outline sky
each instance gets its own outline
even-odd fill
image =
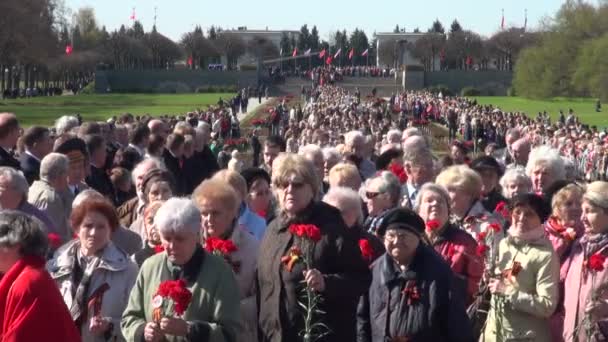
[[[297,1],[285,0],[231,0],[226,1],[188,0],[64,0],[66,5],[75,13],[78,8],[86,6],[93,7],[100,26],[105,25],[109,32],[123,25],[132,25],[130,17],[134,7],[136,16],[147,32],[154,24],[155,6],[157,10],[157,30],[177,42],[183,33],[192,30],[196,24],[206,29],[212,25],[235,29],[240,26],[245,26],[249,29],[292,30],[299,30],[304,23],[310,27],[317,25],[322,40],[328,40],[333,31],[345,29],[351,33],[355,28],[364,29],[370,39],[374,32],[391,32],[397,24],[410,32],[417,28],[424,32],[430,27],[435,19],[439,19],[447,30],[454,19],[458,19],[463,28],[471,30],[487,37],[500,30],[502,12],[504,8],[505,27],[523,27],[526,8],[529,29],[535,29],[543,18],[553,16],[566,0],[482,0],[378,0],[374,1],[314,0]],[[599,0],[591,0],[596,5]]]

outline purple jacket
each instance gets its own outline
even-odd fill
[[[45,229],[47,234],[53,233],[58,234],[58,232],[56,228],[52,222],[46,214],[25,200],[21,204],[16,210],[24,213],[40,220],[44,225],[43,229]]]

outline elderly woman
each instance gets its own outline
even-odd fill
[[[464,298],[460,293],[454,292],[454,284],[453,274],[449,267],[433,249],[422,241],[426,223],[414,212],[403,207],[389,211],[378,230],[378,234],[383,237],[387,252],[371,265],[373,277],[372,284],[361,298],[357,311],[357,342],[410,341],[473,341],[472,330],[465,311]]]
[[[502,194],[505,198],[505,199],[509,200],[516,195],[528,193],[532,191],[532,182],[525,172],[525,169],[522,167],[511,167],[507,168],[504,174],[500,179],[500,186],[502,190]]]
[[[361,177],[357,168],[353,164],[345,163],[339,163],[330,169],[328,179],[330,189],[331,187],[346,187],[350,188],[355,191],[359,191],[362,182]]]
[[[71,210],[71,202],[73,198],[68,189],[68,176],[69,162],[68,157],[58,153],[50,153],[41,160],[40,171],[40,180],[34,182],[29,189],[28,197],[28,202],[47,214],[57,231],[63,243],[70,240],[72,235],[68,221]]]
[[[257,332],[256,309],[254,278],[259,247],[259,242],[249,231],[238,222],[238,213],[242,203],[241,198],[230,184],[223,180],[214,176],[211,180],[206,180],[197,187],[192,196],[194,203],[201,212],[203,233],[203,238],[205,242],[205,247],[208,251],[213,248],[208,239],[230,240],[235,246],[236,250],[223,255],[225,259],[232,267],[238,284],[241,303],[241,326],[237,335],[237,341],[257,341]]]
[[[495,158],[491,156],[482,156],[475,159],[471,162],[471,168],[479,174],[482,180],[482,196],[481,203],[488,212],[494,212],[497,206],[501,203],[506,203],[506,198],[502,196],[499,186],[499,180],[503,174],[502,168]]]
[[[272,200],[272,195],[270,187],[271,180],[269,175],[265,170],[255,167],[246,169],[241,172],[241,176],[244,178],[247,185],[247,190],[248,194],[246,198],[246,202],[250,209],[255,213],[266,220],[266,223],[270,223],[275,218]]]
[[[258,241],[261,240],[266,229],[266,224],[265,220],[251,210],[244,199],[247,197],[247,187],[246,182],[240,174],[234,171],[226,170],[221,170],[215,174],[212,178],[222,181],[231,186],[238,196],[239,202],[237,216],[237,225],[243,230],[254,236]]]
[[[134,262],[135,261],[140,268],[144,261],[153,255],[164,251],[161,241],[159,233],[154,222],[154,218],[158,210],[165,201],[154,201],[145,208],[143,215],[143,224],[145,228],[147,237],[144,242],[144,247],[131,256]]]
[[[339,209],[341,213],[342,217],[348,228],[348,234],[354,239],[359,242],[359,246],[363,257],[370,264],[385,252],[384,246],[380,240],[374,235],[364,230],[362,226],[363,220],[363,214],[360,197],[356,191],[346,187],[332,187],[322,200],[324,202]]]
[[[163,204],[156,214],[154,221],[159,232],[165,252],[154,255],[147,259],[142,266],[128,301],[121,323],[122,330],[127,341],[210,341],[231,342],[236,341],[239,311],[239,302],[236,298],[238,291],[232,270],[222,258],[206,251],[201,247],[201,214],[190,199],[172,198]],[[161,283],[170,280],[183,280],[192,296],[185,313],[179,317],[173,317],[166,312],[161,318],[155,319],[153,312],[158,307],[153,300]]]
[[[332,168],[342,160],[342,156],[340,152],[334,147],[326,147],[321,151],[323,152],[324,166],[324,182],[327,183],[329,182],[329,173]]]
[[[581,218],[585,231],[581,239],[574,242],[569,256],[562,267],[562,272],[566,271],[564,304],[565,314],[563,337],[565,341],[605,341],[608,337],[608,320],[608,304],[605,284],[608,279],[608,269],[604,268],[603,262],[608,254],[608,183],[598,181],[588,185],[582,199],[582,214]]]
[[[488,288],[492,294],[491,305],[486,324],[480,341],[510,341],[514,340],[551,341],[551,336],[549,320],[558,303],[559,261],[550,242],[545,235],[543,224],[549,214],[549,209],[542,197],[534,194],[525,194],[514,197],[511,202],[511,225],[508,231],[509,236],[502,240],[499,245],[497,261],[493,269],[493,276],[489,283]]]
[[[93,199],[84,201],[72,210],[71,222],[76,238],[58,250],[48,267],[59,288],[65,303],[69,309],[73,320],[81,334],[83,341],[124,340],[119,324],[122,313],[126,306],[128,297],[137,275],[137,266],[129,259],[127,254],[113,244],[110,235],[120,226],[113,205],[106,200]]]
[[[157,169],[153,169],[144,176],[142,183],[142,189],[145,208],[150,203],[157,201],[165,201],[172,197],[175,192],[175,186],[174,177],[168,171]],[[139,234],[144,241],[147,237],[147,233],[144,226],[144,219],[140,216],[132,223],[129,229]]]
[[[306,286],[320,294],[323,300],[319,308],[325,312],[319,319],[329,328],[329,334],[324,338],[328,341],[353,341],[355,337],[355,323],[351,313],[347,312],[348,304],[360,296],[369,285],[370,277],[368,268],[361,256],[355,241],[347,237],[347,229],[338,210],[322,202],[315,201],[319,190],[319,184],[314,165],[301,156],[290,154],[282,154],[274,161],[272,173],[273,186],[279,205],[279,215],[269,226],[262,241],[257,266],[257,297],[259,305],[259,329],[261,341],[295,341],[304,327],[304,314],[298,304],[298,293]],[[308,269],[301,261],[288,267],[283,267],[281,260],[292,247],[302,247],[304,238],[293,233],[296,225],[309,225],[318,229],[319,235],[315,237],[314,248]]]
[[[324,165],[325,165],[324,156],[322,150],[319,146],[313,144],[309,144],[300,148],[299,154],[303,156],[313,164],[317,173],[317,177],[319,184],[319,193],[320,199],[327,189],[328,185],[326,186],[323,181],[324,176],[325,172]]]
[[[479,289],[479,284],[483,271],[483,260],[476,255],[477,243],[471,236],[457,226],[449,222],[450,198],[446,190],[442,186],[431,183],[427,183],[421,188],[415,204],[415,210],[425,222],[426,228],[426,235],[434,249],[447,261],[455,275],[455,284],[464,298],[467,305],[471,304]]]
[[[48,244],[46,235],[41,226],[41,222],[25,214],[10,210],[0,211],[0,274],[4,275],[0,279],[0,340],[8,342],[33,341],[45,341],[51,338],[57,341],[75,342],[82,340],[54,282],[44,267]],[[48,315],[51,309],[53,314]]]
[[[536,148],[531,151],[526,166],[526,172],[532,181],[532,191],[538,194],[544,194],[549,187],[556,181],[565,179],[565,171],[564,162],[558,151],[546,145],[543,145]]]
[[[365,185],[365,195],[364,199],[367,205],[368,212],[368,216],[364,224],[364,228],[368,231],[375,233],[382,220],[385,213],[389,210],[398,206],[401,196],[401,185],[397,177],[389,171],[382,171],[378,176],[368,179]]]
[[[151,171],[155,169],[161,169],[161,160],[154,158],[147,158],[137,164],[131,173],[137,196],[129,200],[119,207],[117,209],[117,213],[121,224],[126,227],[130,227],[133,222],[142,214],[147,200],[144,195],[143,190],[143,181],[145,176]]]

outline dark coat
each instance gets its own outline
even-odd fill
[[[289,342],[301,340],[298,335],[303,329],[303,311],[298,304],[298,296],[302,288],[304,265],[299,261],[290,273],[281,263],[281,259],[294,244],[299,245],[299,238],[295,238],[287,229],[291,223],[315,224],[321,230],[322,238],[315,244],[312,265],[324,275],[325,288],[322,294],[324,300],[320,309],[326,312],[320,319],[332,332],[321,341],[354,341],[356,333],[354,315],[348,311],[354,309],[349,303],[355,301],[368,288],[371,279],[368,267],[362,257],[356,242],[346,234],[347,229],[337,209],[321,202],[314,202],[301,215],[289,223],[284,217],[278,217],[269,224],[260,246],[256,284],[258,306],[259,342]]]
[[[176,195],[181,195],[185,194],[186,189],[185,188],[185,177],[182,173],[182,167],[179,158],[174,157],[167,149],[163,149],[162,158],[167,170],[171,173],[175,181],[175,188],[174,190]]]
[[[383,342],[400,337],[408,341],[431,341],[435,342],[448,341],[473,341],[474,339],[461,294],[453,292],[453,277],[450,268],[435,251],[421,242],[409,267],[405,272],[398,271],[391,257],[386,253],[372,264],[373,281],[368,291],[361,297],[357,314],[357,342]],[[418,289],[419,298],[415,299],[403,293],[407,283]]]
[[[33,157],[27,153],[22,153],[19,158],[21,170],[22,170],[30,186],[34,181],[39,180],[40,165],[40,161]]]
[[[97,191],[112,201],[114,200],[115,196],[114,188],[110,178],[104,169],[95,167],[96,166],[91,165],[90,168],[91,171],[89,176],[85,180],[88,186]]]
[[[12,167],[13,168],[19,170],[21,170],[20,162],[11,155],[11,154],[4,150],[4,148],[0,147],[0,166]]]
[[[501,202],[507,202],[506,198],[496,189],[494,189],[494,190],[480,200],[482,204],[487,211],[491,213],[495,211],[497,205]]]
[[[205,146],[203,150],[199,152],[195,152],[191,158],[187,160],[184,165],[186,177],[186,194],[192,193],[197,186],[205,180],[212,177],[214,173],[218,171],[219,167],[216,158],[211,150],[208,146]]]

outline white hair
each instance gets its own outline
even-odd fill
[[[205,130],[209,131],[211,130],[211,126],[206,122],[201,120],[201,121],[198,122],[196,130]]]
[[[105,199],[105,198],[102,194],[95,190],[91,189],[86,189],[78,194],[74,199],[72,203],[72,209],[76,208],[86,200],[99,199]]]
[[[446,203],[448,209],[449,211],[450,205],[451,199],[450,199],[448,191],[441,185],[434,183],[425,183],[420,189],[416,198],[413,209],[418,212],[420,207],[422,203],[422,198],[424,193],[428,192],[432,192],[440,196]]]
[[[531,177],[533,170],[537,165],[542,164],[546,165],[549,169],[555,181],[565,179],[566,173],[564,162],[562,157],[560,156],[559,151],[547,145],[541,145],[530,152],[526,168],[527,175]]]
[[[324,147],[322,151],[324,160],[337,159],[339,160],[343,157],[335,147]]]
[[[386,139],[389,144],[392,143],[399,144],[401,139],[402,134],[400,130],[394,129],[391,130],[390,129],[386,135]]]
[[[154,166],[153,168],[162,169],[160,170],[165,170],[165,167],[162,161],[156,158],[152,157],[143,160],[136,165],[131,173],[133,184],[136,184],[137,180],[137,175],[147,166],[151,164],[155,165]]]
[[[502,191],[503,196],[508,197],[506,190],[508,183],[514,181],[522,182],[526,186],[528,190],[527,192],[530,192],[532,188],[532,182],[530,178],[526,173],[524,168],[520,166],[513,167],[508,167],[499,182],[500,185],[503,190]]]
[[[362,133],[362,132],[355,130],[356,131],[351,131],[345,134],[344,139],[345,137],[345,144],[348,145],[352,146],[356,140],[360,140],[365,143],[365,137]]]
[[[171,198],[164,203],[158,210],[154,218],[155,223],[160,232],[166,234],[187,232],[188,233],[200,234],[201,230],[201,214],[191,199],[187,198]]]
[[[58,153],[50,153],[42,159],[40,166],[40,179],[47,181],[52,181],[57,179],[61,176],[66,176],[69,168],[69,161],[68,157],[62,154]]]
[[[361,198],[357,192],[350,188],[344,187],[331,187],[328,192],[323,198],[323,202],[331,205],[335,205],[340,210],[347,210],[352,209],[356,210],[359,224],[363,221],[363,214],[361,202]]]
[[[29,185],[25,177],[22,172],[11,167],[0,167],[0,177],[3,177],[7,179],[7,181],[14,190],[22,194],[26,197],[28,193],[29,189]]]
[[[382,180],[377,190],[380,192],[389,194],[393,203],[393,204],[397,204],[401,196],[401,187],[400,183],[398,179],[392,172],[388,171],[382,171],[376,177],[370,178],[366,181],[366,186],[374,180],[378,179]]]
[[[55,121],[55,129],[57,136],[62,135],[66,133],[68,133],[75,128],[79,126],[79,122],[77,118],[74,116],[70,116],[66,115],[61,117]]]
[[[318,145],[312,144],[307,144],[309,145],[302,146],[299,150],[299,154],[305,157],[305,158],[308,156],[312,156],[314,161],[319,155],[322,159],[323,157],[323,153],[321,149]]]
[[[422,132],[416,127],[408,127],[410,128],[406,128],[403,132],[402,137],[403,140],[409,138],[407,137],[416,136],[422,136]]]

